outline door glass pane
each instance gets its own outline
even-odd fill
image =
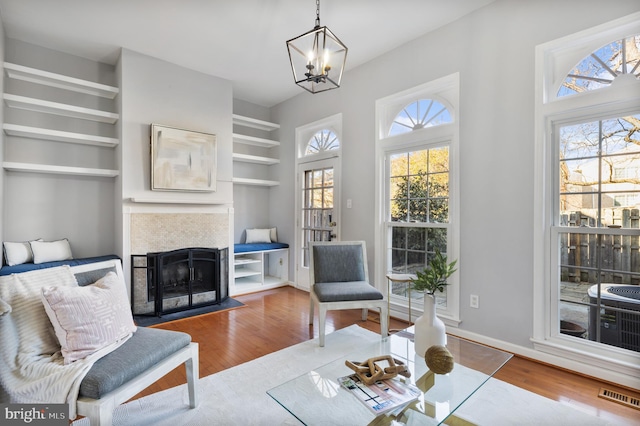
[[[303,182],[305,186],[303,189],[303,197],[302,216],[303,220],[301,236],[303,240],[301,245],[303,253],[301,257],[304,267],[308,267],[309,247],[309,242],[316,241],[331,241],[333,234],[332,221],[333,223],[333,211],[334,177],[333,168],[324,168],[305,171]]]

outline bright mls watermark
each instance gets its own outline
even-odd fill
[[[68,426],[68,404],[0,404],[0,424],[8,426],[17,425],[64,426]]]

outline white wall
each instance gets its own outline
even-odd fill
[[[196,72],[161,60],[123,49],[119,64],[121,84],[122,146],[121,160],[122,164],[122,197],[125,201],[133,197],[185,200],[195,200],[214,203],[230,203],[232,199],[232,141],[231,137],[232,95],[231,83],[226,80]],[[217,191],[209,193],[150,191],[150,127],[151,123],[201,132],[215,134],[217,141]]]
[[[514,1],[500,0],[457,21],[402,46],[364,65],[346,72],[340,89],[313,95],[303,92],[294,98],[272,108],[273,121],[280,122],[281,164],[278,170],[282,184],[271,192],[270,217],[287,226],[289,233],[294,234],[294,128],[337,113],[343,112],[342,207],[350,197],[353,201],[353,209],[342,208],[342,240],[363,239],[368,243],[370,265],[374,258],[374,171],[374,103],[378,99],[456,72],[460,72],[460,136],[461,232],[459,268],[461,287],[461,329],[524,347],[531,347],[533,286],[533,262],[532,229],[533,225],[534,79],[534,50],[536,45],[638,11],[638,1],[624,0],[603,4],[597,0],[563,1]],[[480,295],[480,309],[470,309],[468,302],[470,293]],[[382,289],[385,277],[375,277]]]

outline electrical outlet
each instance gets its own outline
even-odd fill
[[[479,307],[479,296],[477,295],[472,295],[474,294],[470,295],[470,307],[478,309]]]

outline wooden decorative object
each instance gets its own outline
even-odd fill
[[[368,385],[375,383],[377,381],[392,378],[399,374],[405,377],[410,377],[411,373],[403,362],[394,358],[389,355],[380,356],[371,358],[363,362],[345,361],[345,365],[354,370],[362,382]],[[377,363],[385,360],[388,366],[384,367]]]
[[[436,374],[446,374],[452,371],[454,366],[454,360],[453,356],[446,347],[439,345],[430,346],[425,353],[425,361],[429,369]]]

